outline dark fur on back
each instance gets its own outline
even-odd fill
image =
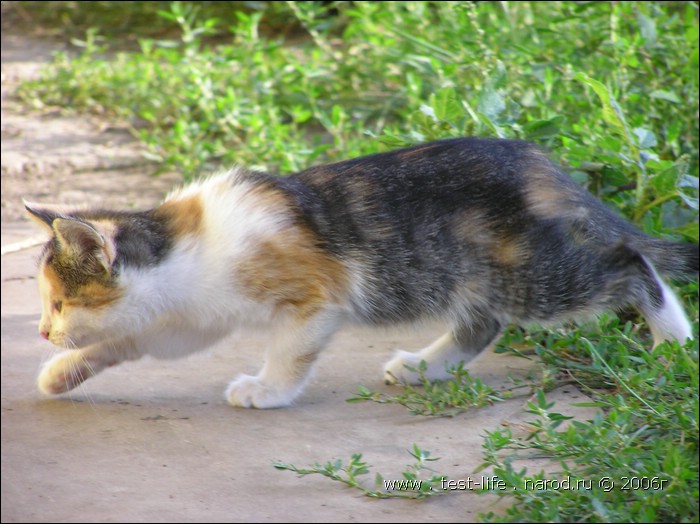
[[[427,314],[438,314],[459,298],[471,300],[470,309],[478,311],[480,304],[510,320],[545,320],[597,306],[609,306],[620,289],[632,286],[631,280],[647,258],[659,272],[674,274],[698,272],[698,247],[649,238],[590,195],[532,144],[513,140],[460,138],[450,139],[306,170],[273,183],[291,194],[301,212],[299,219],[314,231],[326,250],[343,260],[358,260],[370,269],[370,307],[363,310],[367,320],[378,323],[414,319]]]

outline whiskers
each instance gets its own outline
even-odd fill
[[[65,348],[70,350],[74,350],[78,349],[77,345],[72,337],[68,336],[69,335],[64,335],[63,338],[63,344]]]
[[[84,395],[89,405],[90,405],[94,412],[99,412],[95,409],[96,403],[90,392],[89,388],[84,384],[87,379],[96,374],[96,372],[89,360],[85,357],[83,353],[79,351],[79,360],[72,362],[71,377],[75,382],[77,379],[77,387]]]

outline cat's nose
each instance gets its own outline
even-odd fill
[[[40,333],[41,337],[48,341],[49,338],[49,332],[47,331],[43,331],[43,329]]]

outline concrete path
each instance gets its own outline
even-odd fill
[[[45,399],[34,386],[39,367],[55,350],[36,333],[41,308],[35,278],[36,260],[41,248],[37,245],[2,255],[2,522],[304,522],[474,522],[479,512],[503,510],[500,500],[463,491],[422,501],[370,499],[320,476],[303,477],[271,467],[276,460],[304,467],[361,453],[373,470],[366,478],[370,486],[377,471],[387,479],[400,479],[405,465],[413,462],[407,451],[415,443],[441,460],[433,463],[434,469],[454,480],[481,477],[474,472],[482,460],[483,434],[506,423],[521,428],[526,398],[513,399],[450,419],[412,417],[400,406],[344,402],[356,393],[358,384],[392,394],[399,390],[382,384],[381,368],[397,348],[420,349],[442,333],[442,326],[428,326],[416,332],[345,329],[321,357],[315,377],[293,408],[262,411],[231,408],[222,398],[227,382],[239,372],[255,373],[262,362],[265,338],[229,340],[208,353],[177,361],[142,360],[110,369],[68,395]],[[141,207],[155,204],[178,179],[172,175],[155,179],[148,176],[137,148],[123,130],[78,117],[63,117],[55,112],[27,112],[10,96],[18,78],[36,71],[36,63],[47,58],[54,44],[22,38],[2,29],[2,248],[35,238],[38,232],[22,216],[20,198],[68,202],[87,201],[109,205]],[[530,364],[524,359],[488,354],[471,369],[493,387],[504,384],[509,373],[522,374]],[[571,388],[551,392],[559,410],[586,418],[590,413],[565,405],[585,398]]]

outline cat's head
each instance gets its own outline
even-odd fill
[[[116,250],[114,235],[115,225],[108,220],[90,221],[82,218],[79,212],[56,206],[48,206],[25,202],[25,207],[28,213],[50,236],[39,261],[38,283],[42,302],[42,313],[39,328],[40,335],[58,346],[69,348],[81,348],[110,337],[115,306],[119,303],[124,291],[119,284],[114,265]]]

